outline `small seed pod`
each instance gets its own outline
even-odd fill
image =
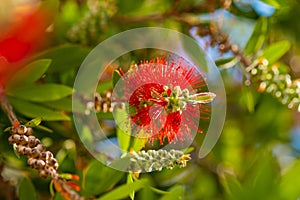
[[[44,152],[46,153],[46,160],[52,159],[53,157],[53,156],[52,152],[48,151]]]
[[[24,149],[24,155],[31,156],[31,150],[33,149],[26,147]]]
[[[49,173],[45,170],[41,170],[40,173],[40,177],[43,178],[47,178],[48,174]]]
[[[25,135],[21,135],[20,137],[19,144],[22,145],[27,145],[28,143],[28,137]]]
[[[41,160],[37,160],[36,163],[37,168],[39,169],[43,169],[44,168],[46,163],[44,162],[46,161]]]
[[[10,136],[8,139],[8,140],[10,144],[14,144],[15,142],[13,138],[13,136]]]
[[[29,158],[27,162],[29,166],[30,165],[31,167],[35,167],[34,166],[36,162],[38,160],[34,158]]]
[[[48,160],[48,164],[54,168],[56,171],[58,168],[58,164],[55,158],[52,158]]]
[[[26,134],[27,130],[27,127],[23,125],[19,125],[16,129],[17,129],[17,133],[21,135],[22,135]]]
[[[39,143],[36,147],[38,150],[42,152],[43,151],[45,151],[46,147],[44,145],[40,144]]]
[[[33,134],[33,130],[32,127],[27,127],[27,130],[26,135],[30,136],[31,135]]]
[[[33,158],[38,158],[40,156],[40,152],[37,148],[37,147],[33,148],[31,150],[30,156]]]
[[[35,140],[36,140],[35,136],[28,136],[28,143],[29,147],[33,148],[34,146],[35,148],[36,144]]]
[[[47,160],[47,156],[46,152],[41,152],[39,156],[39,160],[40,158],[41,160],[46,161]]]
[[[24,151],[26,147],[21,145],[20,145],[16,147],[16,150],[20,155],[24,155]]]
[[[11,127],[10,130],[10,132],[12,135],[17,133],[17,129],[15,127]]]
[[[20,135],[16,134],[14,134],[13,136],[12,134],[12,138],[14,142],[14,143],[19,144],[20,140]]]

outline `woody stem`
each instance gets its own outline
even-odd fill
[[[12,107],[9,103],[7,99],[7,96],[4,89],[3,85],[0,84],[0,102],[2,109],[6,112],[9,119],[12,125],[13,124],[16,122],[18,122],[18,120],[14,112],[13,111]]]

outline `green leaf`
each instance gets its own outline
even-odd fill
[[[221,69],[227,69],[233,67],[238,63],[238,59],[235,57],[229,57],[231,58],[226,58],[215,60],[215,64]]]
[[[284,199],[295,199],[299,198],[300,194],[300,184],[299,186],[300,174],[299,172],[300,168],[300,160],[296,160],[293,164],[290,169],[283,174],[281,183],[280,187],[281,197]]]
[[[114,87],[115,87],[120,78],[122,77],[119,71],[118,70],[114,70],[112,77],[113,88]]]
[[[5,128],[3,132],[9,132],[11,128],[11,126],[6,128]]]
[[[250,55],[256,53],[262,46],[265,40],[266,35],[268,28],[268,19],[263,17],[261,17],[257,22],[254,28],[253,32],[244,49],[244,52],[248,55]]]
[[[284,0],[261,0],[261,1],[270,5],[278,9],[284,6],[287,6],[288,5],[288,1]]]
[[[60,99],[70,95],[73,93],[73,89],[70,87],[64,85],[54,84],[44,84],[40,85],[26,85],[22,87],[17,88],[8,92],[8,95],[22,99],[36,102],[51,101]]]
[[[35,127],[39,125],[41,123],[42,119],[41,117],[37,117],[37,118],[31,120],[25,124],[25,126],[30,127]]]
[[[124,173],[113,169],[109,167],[108,167],[96,160],[90,163],[86,170],[84,174],[83,189],[84,187],[84,194],[88,196],[100,194],[109,188],[110,188],[116,184],[123,177]]]
[[[166,194],[159,199],[161,200],[178,200],[183,198],[184,196],[184,187],[181,185],[176,185],[171,188],[170,187],[169,193]]]
[[[18,158],[20,158],[20,156],[16,149],[17,148],[17,144],[13,144],[13,150],[15,154],[17,157]]]
[[[42,102],[42,104],[50,108],[56,109],[57,110],[61,110],[70,112],[73,111],[72,108],[72,99],[67,97],[65,98],[63,98],[58,100]]]
[[[243,92],[242,99],[244,103],[245,103],[247,108],[249,112],[249,113],[253,113],[254,111],[255,104],[255,100],[254,95],[251,89],[247,86],[243,86]]]
[[[134,181],[132,172],[131,174],[130,172],[127,176],[127,184],[132,184]],[[135,194],[135,192],[132,187],[132,191],[129,195],[132,200],[134,200]]]
[[[100,197],[99,200],[112,200],[123,199],[129,196],[132,191],[132,190],[136,192],[141,189],[148,186],[148,180],[146,179],[142,179],[135,181],[135,182],[123,185],[120,186]]]
[[[6,91],[8,92],[18,87],[34,83],[36,81],[41,78],[43,74],[47,71],[48,68],[51,63],[51,60],[49,59],[40,59],[29,64],[23,68],[17,71],[14,75],[8,82],[6,86]]]
[[[129,148],[130,144],[131,137],[130,133],[131,135],[130,129],[131,131],[128,115],[125,109],[115,108],[117,109],[114,116],[115,118],[116,123],[118,124],[117,129],[117,137],[119,142],[120,148],[123,152],[127,152]]]
[[[35,56],[35,58],[47,58],[52,59],[52,62],[49,68],[49,72],[51,73],[56,72],[61,73],[61,72],[69,70],[73,70],[79,67],[83,61],[90,51],[90,49],[77,45],[64,45],[62,46],[56,47],[43,52]]]
[[[282,57],[290,48],[290,42],[286,40],[284,40],[271,45],[272,46],[267,47],[263,52],[261,56],[262,57],[266,58],[268,60],[269,64],[273,64],[278,61],[278,59]]]
[[[206,58],[206,56],[203,51],[200,47],[195,41],[188,38],[185,38],[185,36],[182,36],[181,41],[182,39],[184,49],[187,54],[193,63],[190,64],[194,64],[197,66],[201,67],[201,70],[205,73],[209,72],[208,71],[208,64]]]
[[[33,184],[30,179],[26,178],[25,178],[21,179],[21,180],[19,184],[19,199],[22,200],[32,200],[37,199],[37,195]]]
[[[33,118],[40,117],[45,121],[55,121],[66,120],[70,120],[69,116],[66,115],[47,108],[46,108],[43,106],[19,99],[10,97],[9,100],[12,105],[16,111],[17,110],[20,113],[27,117]]]

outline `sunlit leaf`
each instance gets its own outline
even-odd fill
[[[83,192],[88,196],[99,194],[100,194],[117,183],[122,178],[124,173],[113,169],[109,167],[108,167],[96,160],[90,163],[86,170],[84,174]]]
[[[263,52],[261,56],[268,60],[269,64],[273,64],[280,58],[289,50],[291,45],[290,42],[285,40],[286,41],[281,41],[273,44],[266,48]]]
[[[267,31],[268,29],[268,22],[267,18],[262,17],[257,21],[252,34],[246,45],[245,49],[244,47],[244,52],[248,55],[255,53],[261,48],[265,40]]]
[[[8,95],[16,97],[21,99],[38,102],[49,101],[57,100],[63,98],[72,94],[73,93],[73,89],[69,87],[64,85],[54,84],[43,84],[39,85],[26,85],[22,87],[17,88],[8,92]]]
[[[13,98],[9,98],[9,99],[15,110],[27,117],[33,118],[40,117],[45,121],[55,121],[66,120],[70,120],[69,116],[66,115],[47,108],[40,105],[36,104],[26,101],[19,99]]]
[[[42,121],[42,117],[38,117],[36,118],[31,120],[25,124],[25,126],[30,127],[34,127],[38,126],[41,122]]]
[[[298,182],[300,180],[300,176],[299,172],[300,168],[300,161],[298,160],[296,160],[293,164],[290,169],[283,174],[281,183],[280,187],[281,197],[284,199],[295,199],[299,198],[300,194],[300,186]]]

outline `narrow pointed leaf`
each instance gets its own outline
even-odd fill
[[[51,101],[60,99],[70,95],[73,93],[73,89],[70,87],[64,85],[54,84],[43,84],[41,85],[31,85],[17,88],[9,92],[8,91],[8,95],[16,97],[22,99],[37,102]]]
[[[49,59],[40,59],[29,64],[20,70],[17,71],[14,75],[8,82],[6,86],[6,91],[10,91],[21,86],[31,84],[33,83],[42,77],[42,75],[46,72],[48,68],[51,63],[51,60]]]
[[[44,121],[55,121],[66,120],[70,120],[69,116],[66,115],[47,108],[43,106],[19,99],[13,98],[9,98],[9,100],[16,111],[17,111],[27,117],[34,118],[39,117],[41,116]]]

